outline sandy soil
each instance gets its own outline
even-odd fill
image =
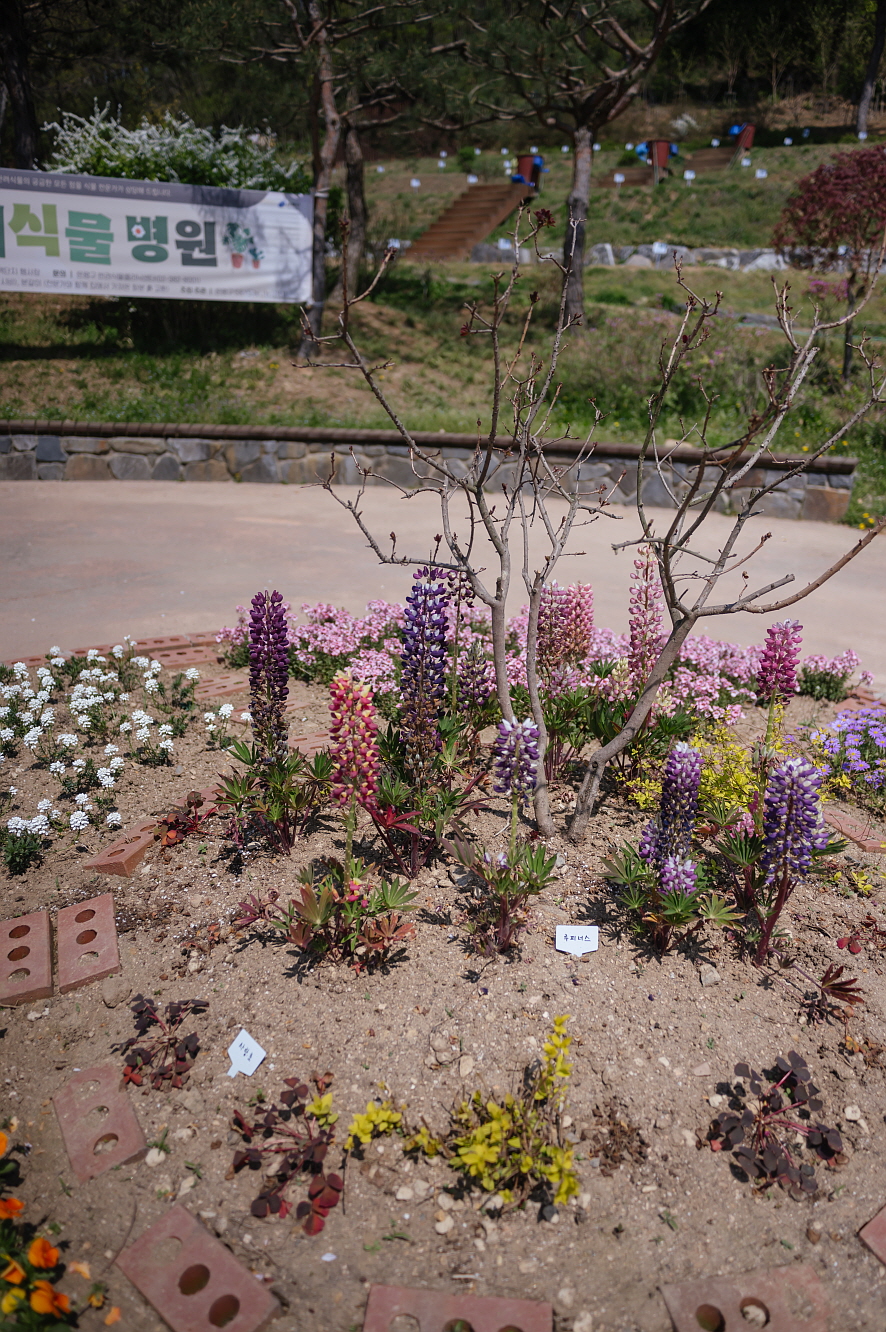
[[[657,1287],[663,1282],[806,1262],[822,1276],[833,1304],[832,1332],[881,1332],[886,1270],[857,1240],[856,1232],[886,1201],[883,1131],[886,1084],[886,984],[883,959],[872,947],[849,959],[835,941],[870,911],[885,925],[880,857],[853,853],[880,885],[872,898],[843,897],[823,876],[798,889],[789,905],[790,955],[814,974],[841,961],[862,983],[866,1003],[849,1025],[805,1025],[797,996],[778,978],[754,969],[721,934],[708,933],[694,947],[658,957],[627,933],[625,917],[601,877],[601,857],[643,824],[641,812],[610,796],[580,849],[557,837],[549,844],[566,858],[557,885],[537,901],[517,956],[489,961],[471,951],[469,893],[444,857],[419,876],[415,939],[389,968],[365,976],[335,964],[307,965],[294,948],[255,930],[231,931],[235,905],[248,892],[293,890],[299,867],[342,844],[339,826],[331,817],[287,859],[258,851],[243,864],[229,854],[220,819],[178,849],[152,848],[131,879],[97,877],[82,864],[108,835],[92,831],[69,849],[58,840],[43,865],[18,878],[0,877],[4,917],[114,891],[123,964],[121,977],[3,1013],[0,1115],[17,1119],[15,1139],[32,1145],[23,1167],[28,1219],[59,1225],[65,1260],[87,1259],[122,1312],[121,1328],[154,1332],[160,1319],[112,1264],[115,1255],[180,1197],[280,1299],[280,1332],[349,1332],[360,1327],[370,1283],[390,1282],[553,1301],[558,1332],[664,1332],[671,1324]],[[332,1212],[321,1235],[309,1239],[290,1218],[257,1220],[249,1212],[260,1178],[248,1170],[227,1179],[235,1144],[230,1117],[261,1089],[273,1099],[287,1076],[332,1072],[340,1144],[352,1114],[386,1095],[441,1131],[454,1100],[475,1087],[497,1094],[516,1087],[524,1067],[536,1057],[554,1014],[569,1013],[574,1068],[564,1129],[575,1142],[582,1196],[546,1222],[535,1207],[497,1220],[484,1217],[445,1166],[406,1160],[396,1139],[383,1139],[347,1164],[344,1204]],[[83,1186],[74,1182],[50,1101],[76,1069],[123,1061],[111,1048],[135,1032],[126,1002],[138,992],[167,1001],[205,997],[210,1009],[188,1025],[200,1034],[201,1051],[184,1090],[127,1090],[149,1143],[168,1130],[166,1159],[113,1170]],[[705,1141],[719,1098],[729,1093],[737,1060],[764,1068],[793,1048],[804,1056],[824,1097],[823,1120],[843,1133],[846,1162],[838,1170],[819,1168],[815,1198],[797,1204],[778,1188],[757,1195]],[[177,743],[175,767],[144,770],[128,764],[118,789],[125,822],[160,813],[190,787],[208,785],[224,765],[196,733]],[[228,1079],[225,1047],[242,1024],[267,1049],[267,1060],[252,1078]],[[599,923],[601,949],[579,962],[553,949],[556,922]],[[296,717],[304,730],[327,722],[325,690],[296,685]],[[48,790],[48,773],[16,761],[11,774],[27,810]],[[478,820],[477,835],[489,842],[503,830],[503,809]],[[224,937],[207,957],[189,947],[215,922]],[[104,1313],[89,1312],[80,1325],[98,1332]],[[70,1275],[61,1286],[83,1296],[83,1280]],[[456,1224],[443,1236],[435,1228],[449,1214]],[[700,983],[712,963],[720,982]]]

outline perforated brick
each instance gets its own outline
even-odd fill
[[[330,742],[330,736],[328,731],[319,731],[301,735],[289,736],[289,748],[299,750],[302,754],[310,756],[322,750],[328,749]]]
[[[886,839],[876,833],[869,820],[863,823],[841,812],[826,807],[824,811],[824,821],[842,836],[858,845],[862,849],[869,852],[877,852],[886,851]]]
[[[222,646],[218,641],[218,630],[189,633],[187,636],[189,642],[194,646],[207,646],[212,648],[217,651],[220,651]]]
[[[829,1300],[815,1270],[808,1265],[796,1264],[789,1267],[725,1277],[714,1277],[688,1283],[663,1285],[660,1289],[676,1332],[697,1332],[701,1329],[710,1329],[714,1332],[748,1332],[749,1326],[765,1326],[768,1332],[831,1332]],[[763,1312],[754,1316],[755,1307]]]
[[[401,1314],[417,1320],[421,1332],[447,1332],[450,1327],[462,1320],[475,1332],[552,1332],[553,1317],[551,1304],[519,1299],[483,1297],[448,1292],[373,1285],[370,1290],[362,1332],[389,1332],[393,1320]]]
[[[114,914],[113,894],[108,893],[84,902],[74,904],[59,911],[57,919],[57,963],[59,992],[65,993],[89,983],[100,980],[121,970]]]
[[[157,823],[153,820],[142,820],[130,826],[122,836],[87,861],[84,867],[92,869],[100,873],[128,876],[132,874],[154,841],[154,831]]]
[[[128,1097],[120,1088],[121,1077],[119,1067],[101,1066],[79,1071],[52,1099],[66,1150],[77,1179],[84,1182],[118,1165],[138,1160],[147,1153],[147,1143]]]
[[[277,1301],[244,1266],[183,1207],[176,1205],[117,1257],[117,1265],[174,1332],[210,1332],[223,1327],[229,1332],[257,1332],[280,1310]]]
[[[46,654],[22,656],[8,659],[4,664],[11,667],[19,663],[23,663],[31,669],[48,664]]]
[[[249,691],[249,681],[245,675],[237,675],[233,676],[221,676],[214,679],[200,680],[195,689],[195,699],[199,701],[230,696],[243,693]]]
[[[859,1237],[862,1241],[875,1255],[882,1263],[886,1264],[886,1206],[871,1219],[859,1232]]]
[[[12,1005],[50,997],[53,991],[52,974],[50,924],[48,912],[38,911],[2,922],[0,926],[0,1003]]]
[[[95,651],[102,655],[108,655],[111,651],[114,644],[100,644],[78,647],[72,649],[72,655],[77,656],[85,656],[90,651]]]
[[[185,648],[192,645],[192,641],[189,636],[181,635],[170,635],[166,636],[141,639],[137,640],[135,647],[143,652],[149,652],[153,654],[160,650],[178,648]]]
[[[175,670],[216,661],[217,654],[207,646],[185,646],[156,651],[152,654],[153,658],[161,662],[164,667],[170,670]]]

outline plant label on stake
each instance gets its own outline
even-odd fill
[[[232,1065],[228,1072],[228,1076],[234,1078],[239,1071],[250,1077],[266,1056],[266,1052],[245,1029],[241,1029],[239,1033],[227,1050]]]
[[[566,952],[579,957],[590,952],[597,951],[599,946],[599,927],[592,926],[556,925],[555,950]]]

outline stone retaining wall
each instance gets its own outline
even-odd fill
[[[141,480],[283,484],[311,484],[329,475],[330,453],[336,453],[336,482],[355,485],[359,480],[358,467],[371,468],[377,475],[368,484],[382,484],[385,480],[409,487],[417,483],[406,445],[358,442],[351,453],[347,445],[270,439],[215,439],[208,437],[153,437],[14,434],[0,437],[0,480]],[[853,460],[825,458],[819,463],[820,470],[787,481],[764,503],[762,511],[772,517],[839,522],[846,514],[854,479]],[[636,490],[636,465],[621,446],[618,454],[607,455],[606,446],[599,444],[591,462],[582,465],[579,485],[587,493],[605,486],[615,502],[632,503]],[[668,485],[649,467],[643,483],[644,500],[652,506],[673,507],[668,488],[678,495],[693,464],[675,461],[670,467]],[[717,507],[725,513],[740,508],[752,487],[770,483],[783,473],[778,468],[757,468],[745,477],[746,486],[723,498]],[[438,448],[454,471],[464,475],[470,451],[464,446]],[[509,465],[505,460],[491,485],[497,490],[508,477]]]

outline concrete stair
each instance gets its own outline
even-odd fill
[[[478,184],[470,187],[446,209],[436,221],[404,252],[403,257],[409,260],[469,260],[473,246],[480,243],[518,207],[526,197],[532,197],[532,191],[524,184],[514,184],[508,181],[501,184]]]

